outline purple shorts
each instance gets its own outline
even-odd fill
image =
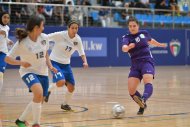
[[[137,60],[133,61],[132,62],[132,66],[131,64],[130,72],[128,77],[135,77],[140,79],[141,80],[144,74],[152,74],[154,77],[155,71],[154,64],[154,60],[151,58],[144,58],[140,59]]]

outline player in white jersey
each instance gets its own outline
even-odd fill
[[[3,77],[6,66],[7,65],[5,61],[4,60],[5,56],[6,58],[6,54],[8,51],[7,44],[11,45],[12,44],[14,43],[8,39],[8,37],[9,29],[10,29],[8,25],[10,21],[10,16],[8,12],[4,12],[0,13],[0,62],[1,60],[0,65],[0,93],[3,85]]]
[[[5,61],[10,64],[15,65],[20,65],[20,69],[19,71],[22,78],[22,79],[31,91],[32,91],[33,95],[33,99],[27,106],[25,110],[22,114],[16,121],[15,123],[16,123],[18,127],[25,127],[27,126],[27,122],[25,121],[28,114],[32,111],[33,117],[33,126],[31,127],[40,127],[41,105],[43,101],[43,96],[47,96],[48,92],[49,83],[48,76],[48,68],[52,71],[56,73],[58,71],[52,65],[48,54],[49,44],[47,35],[43,34],[42,32],[44,29],[44,21],[42,17],[38,16],[31,16],[26,26],[26,29],[16,29],[16,36],[18,40],[14,46],[5,58]],[[18,56],[21,58],[18,60],[14,59]]]
[[[58,73],[52,73],[53,75],[53,82],[56,83],[51,86],[50,86],[48,94],[50,95],[52,89],[56,87],[61,87],[65,84],[68,90],[65,95],[63,102],[61,106],[61,109],[69,111],[71,110],[71,108],[68,104],[68,103],[71,99],[75,88],[75,82],[72,70],[70,64],[70,60],[73,53],[77,50],[83,61],[83,67],[87,69],[88,65],[84,50],[82,43],[81,37],[77,34],[79,26],[79,24],[77,21],[73,20],[72,20],[68,22],[68,30],[64,31],[57,32],[49,34],[48,33],[49,41],[55,42],[54,46],[50,55],[50,57],[52,64],[58,71]],[[48,102],[49,95],[48,97],[47,95],[45,101]]]

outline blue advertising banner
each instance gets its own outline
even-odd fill
[[[83,45],[85,52],[86,56],[89,57],[107,57],[107,38],[105,37],[83,37],[81,38],[82,40]],[[72,55],[74,56],[78,56],[78,55],[76,52]]]
[[[190,65],[190,30],[187,30],[186,33],[186,55],[187,57],[186,56],[187,60],[187,64]]]
[[[185,42],[186,44],[185,35],[185,30],[148,30],[152,37],[153,38],[159,42],[161,43],[165,43],[167,44],[167,48],[151,47],[150,46],[152,54],[155,59],[156,63],[156,65],[185,65]]]
[[[125,35],[128,30],[129,29],[121,28],[80,28],[78,34],[81,36],[85,52],[88,60],[89,66],[93,67],[112,66],[130,66],[130,59],[128,53],[123,53],[121,49],[122,49],[122,36]],[[153,38],[158,41],[158,42],[167,44],[167,48],[162,48],[151,46],[150,45],[151,52],[155,60],[156,65],[183,65],[190,64],[190,58],[189,53],[190,45],[189,41],[190,37],[190,31],[188,30],[170,30],[148,29],[147,31],[149,32],[152,37]],[[76,51],[72,56],[71,61],[71,66],[77,67],[81,67],[82,65],[82,61],[80,57]],[[63,30],[66,30],[66,27],[46,27],[44,33],[50,33]],[[14,35],[10,32],[10,39],[16,42],[16,38],[12,36]],[[53,43],[50,43],[50,52],[53,47]],[[14,26],[10,28],[15,28],[15,26]]]

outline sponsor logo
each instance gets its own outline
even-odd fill
[[[141,39],[142,38],[145,38],[145,35],[144,34],[140,34]]]
[[[170,50],[173,56],[175,57],[179,54],[181,46],[181,43],[176,39],[177,40],[172,40],[170,43]]]
[[[78,45],[78,42],[73,42],[73,43],[75,46]]]
[[[46,40],[44,40],[42,41],[41,42],[42,45],[46,45]]]

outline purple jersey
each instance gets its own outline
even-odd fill
[[[135,47],[134,48],[129,50],[129,52],[128,52],[131,58],[131,60],[135,60],[143,58],[152,58],[152,55],[149,48],[148,41],[152,40],[151,39],[151,36],[149,34],[146,30],[138,30],[140,31],[136,34],[130,34],[130,33],[123,36],[123,45],[129,45],[130,43],[134,43],[135,45]]]

